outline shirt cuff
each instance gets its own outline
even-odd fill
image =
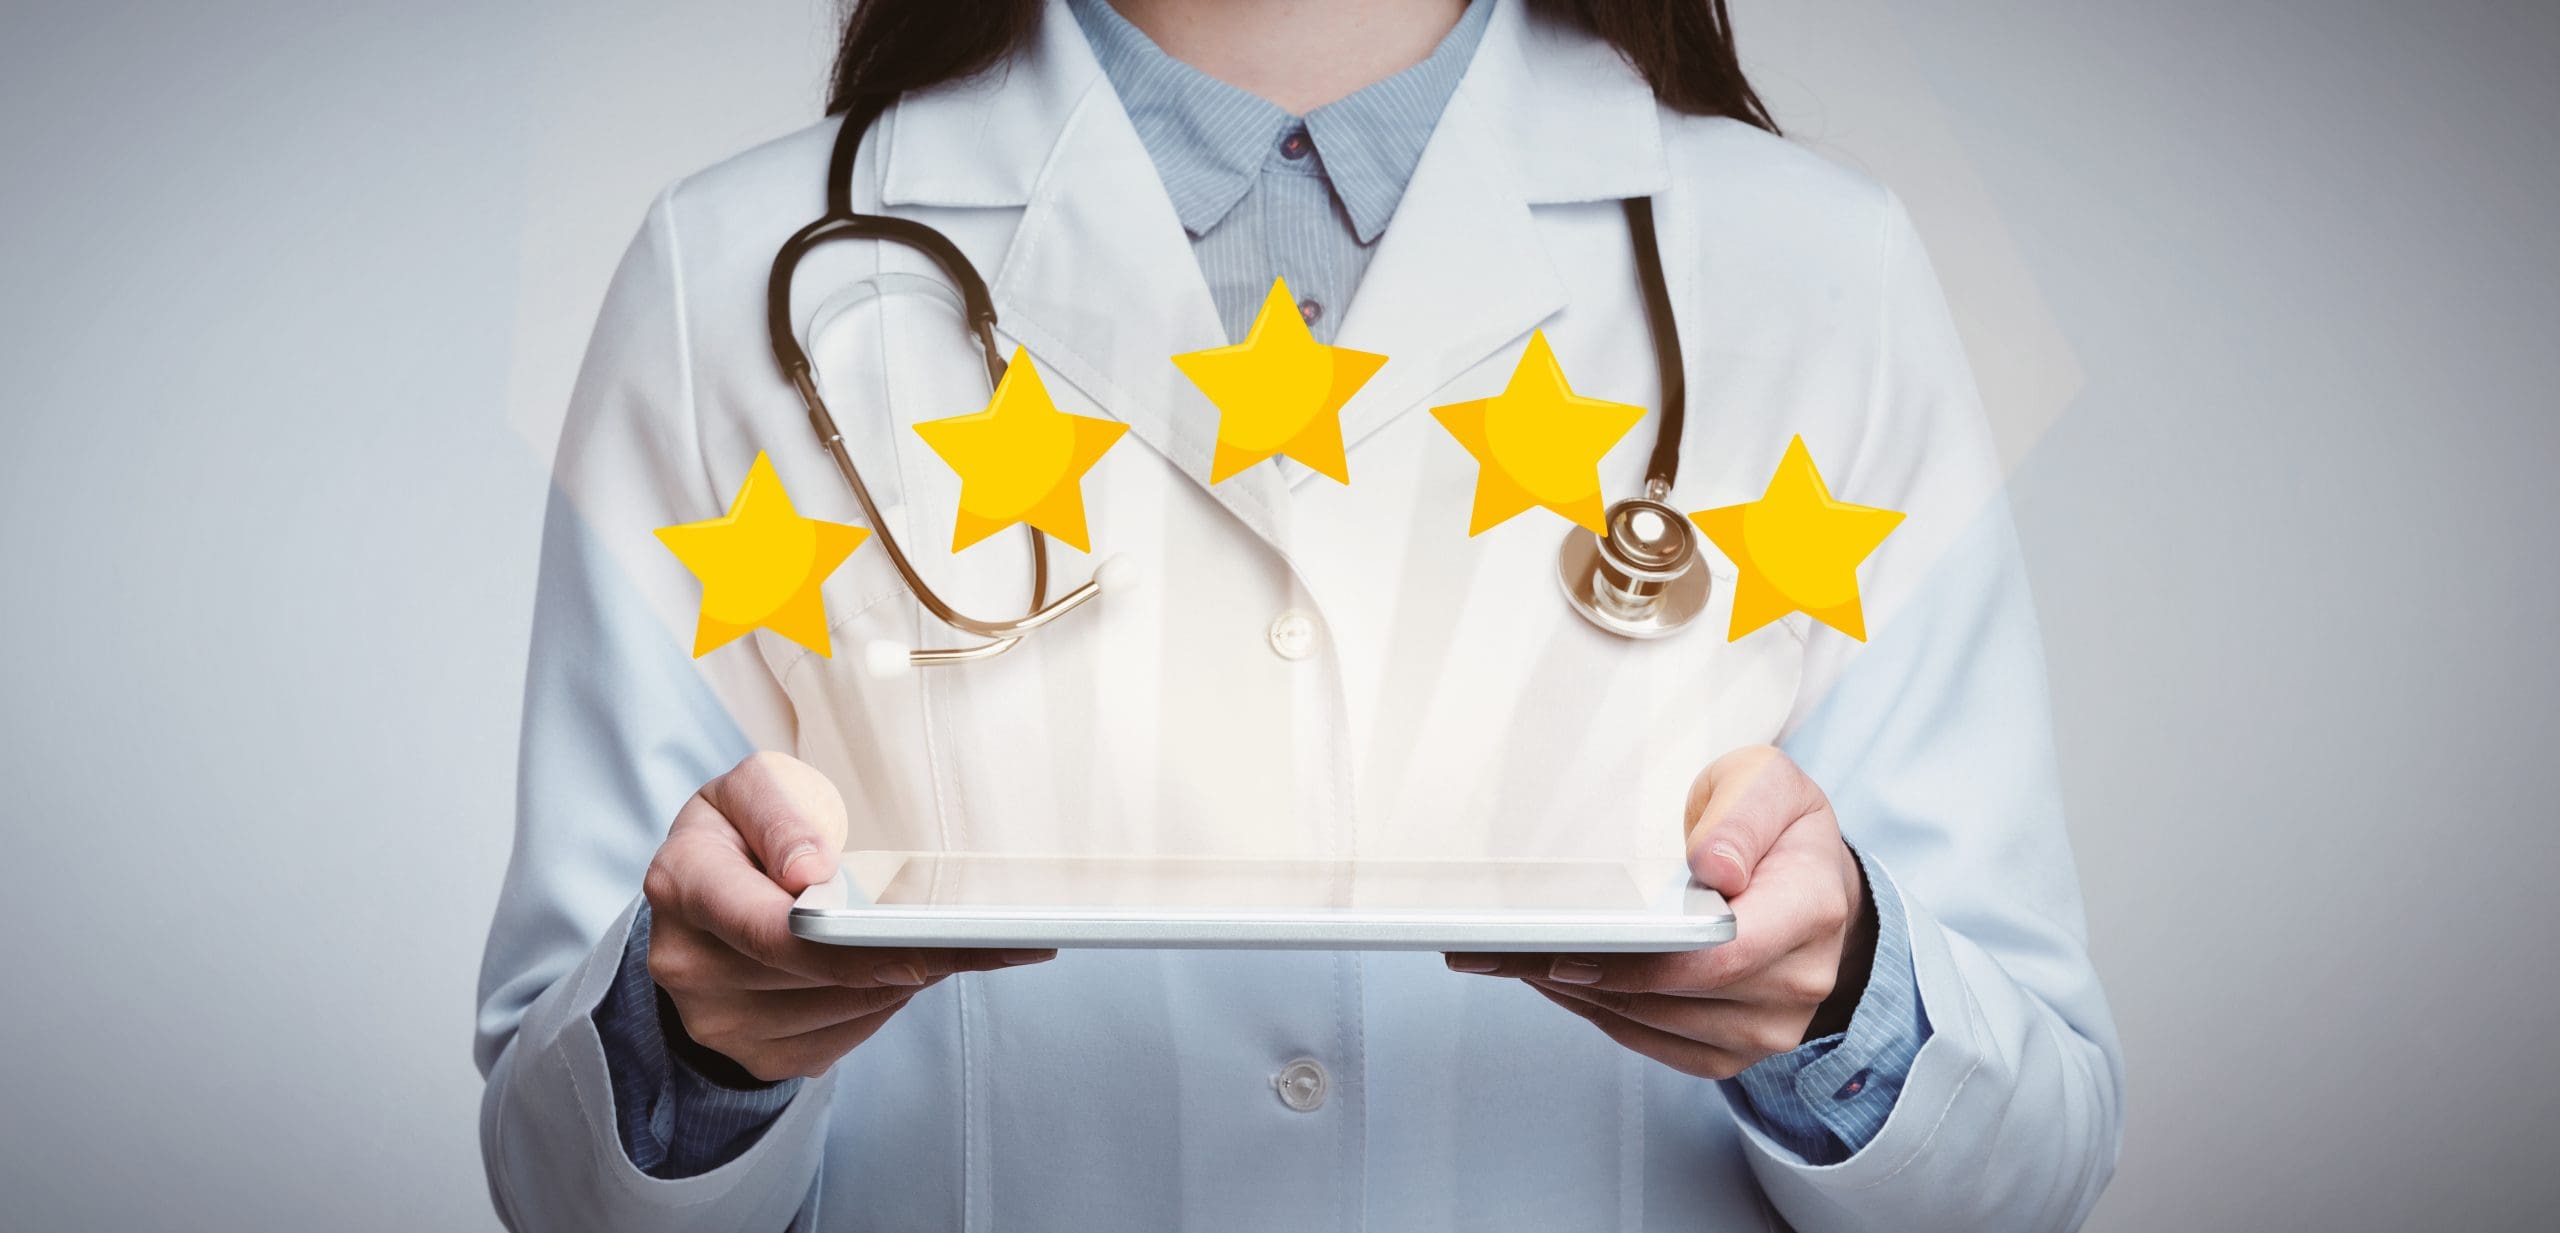
[[[697,1176],[729,1162],[750,1148],[792,1100],[804,1079],[764,1083],[684,1036],[681,1025],[647,971],[651,916],[645,901],[636,910],[626,947],[612,984],[593,1013],[611,1082],[618,1137],[633,1166],[649,1176],[669,1179]]]
[[[1844,1032],[1814,1040],[1748,1068],[1723,1086],[1769,1137],[1815,1165],[1837,1164],[1854,1154],[1876,1136],[1890,1116],[1913,1062],[1931,1033],[1912,960],[1908,923],[1900,893],[1884,869],[1864,852],[1857,853],[1877,917],[1875,952],[1868,980]]]

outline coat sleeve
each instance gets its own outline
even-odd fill
[[[1888,199],[1880,233],[1871,395],[1862,424],[1813,445],[1819,465],[1846,464],[1832,486],[1838,499],[1907,510],[1902,530],[1869,560],[1864,583],[1872,642],[1861,644],[1821,626],[1807,630],[1807,685],[1783,743],[1832,798],[1848,840],[1890,872],[1904,899],[1914,972],[1931,1031],[1881,1132],[1845,1161],[1817,1167],[1747,1126],[1753,1167],[1778,1209],[1800,1230],[2049,1230],[2079,1225],[2114,1169],[2120,1137],[2122,1070],[2112,1019],[2089,958],[2080,894],[2063,822],[2042,652],[2002,477],[1956,331],[1929,264],[1900,205]]]
[[[555,468],[546,519],[523,719],[516,840],[484,957],[475,1057],[487,1080],[480,1123],[486,1173],[499,1214],[515,1230],[784,1229],[815,1180],[830,1084],[808,1083],[755,1145],[717,1170],[676,1181],[649,1177],[632,1164],[617,1133],[612,1087],[594,1016],[624,953],[644,870],[678,809],[698,786],[756,747],[790,748],[790,707],[761,659],[743,642],[696,661],[687,654],[695,599],[689,577],[652,537],[656,527],[719,516],[722,498],[704,470],[695,427],[675,189],[657,200],[612,282],[578,381]]]

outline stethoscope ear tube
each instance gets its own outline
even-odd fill
[[[1003,378],[1004,362],[993,334],[997,319],[989,290],[966,258],[945,236],[925,225],[887,216],[822,217],[795,232],[778,251],[768,279],[767,318],[769,345],[784,376],[813,369],[793,327],[790,290],[798,266],[814,249],[836,240],[873,240],[905,245],[922,251],[933,259],[960,296],[962,313],[986,363],[991,388]]]
[[[810,252],[833,240],[866,239],[905,245],[928,255],[958,291],[967,325],[985,360],[991,392],[1001,382],[1005,368],[995,340],[996,313],[987,286],[954,243],[930,227],[904,219],[857,214],[850,206],[850,173],[862,133],[881,108],[870,105],[848,112],[839,128],[830,168],[828,213],[793,234],[778,250],[768,280],[767,318],[769,342],[779,369],[801,398],[808,421],[846,481],[884,553],[918,602],[941,623],[988,640],[971,646],[909,650],[905,658],[909,667],[967,662],[1002,654],[1028,633],[1091,601],[1101,590],[1100,574],[1053,602],[1047,602],[1048,566],[1045,535],[1029,527],[1033,577],[1029,611],[1016,619],[993,621],[972,617],[945,601],[923,577],[893,533],[858,469],[817,384],[812,364],[792,325],[790,294],[795,271]]]

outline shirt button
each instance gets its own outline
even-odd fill
[[[1871,1070],[1861,1069],[1832,1094],[1835,1101],[1848,1101],[1864,1091],[1871,1077]]]
[[[1300,1058],[1290,1062],[1270,1082],[1286,1107],[1301,1113],[1312,1112],[1321,1107],[1327,1097],[1330,1085],[1328,1073],[1312,1058]]]
[[[1322,317],[1323,307],[1320,302],[1312,298],[1301,300],[1297,306],[1303,321],[1311,325],[1315,323]]]
[[[1267,628],[1267,638],[1272,650],[1282,658],[1293,661],[1303,660],[1314,654],[1317,632],[1316,623],[1312,617],[1302,611],[1292,609],[1281,612]]]
[[[1292,128],[1280,141],[1278,148],[1283,157],[1292,160],[1302,159],[1308,154],[1312,147],[1311,139],[1303,128]]]

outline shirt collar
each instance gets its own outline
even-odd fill
[[[1067,0],[1070,8],[1146,149],[1185,229],[1196,237],[1215,227],[1248,191],[1284,133],[1301,120],[1274,103],[1209,76],[1170,56],[1104,0]],[[1425,60],[1304,116],[1322,168],[1362,244],[1373,243],[1392,217],[1445,106],[1465,74],[1497,0],[1476,0]]]

